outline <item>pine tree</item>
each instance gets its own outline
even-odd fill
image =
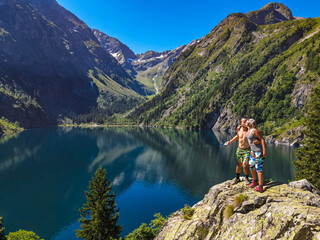
[[[296,179],[306,179],[319,189],[320,189],[320,84],[314,88],[312,93],[311,100],[307,109],[306,119],[304,125],[306,126],[306,130],[304,132],[304,139],[302,143],[304,146],[296,150],[296,155],[297,159],[294,163],[295,167],[296,167],[295,174]]]
[[[95,173],[91,180],[89,184],[88,191],[85,191],[87,202],[79,209],[81,217],[79,220],[81,229],[76,231],[76,236],[88,240],[104,240],[115,239],[119,238],[122,230],[122,226],[117,226],[117,222],[119,215],[119,209],[116,210],[115,195],[111,193],[112,189],[112,184],[106,180],[106,170],[100,167]]]
[[[0,240],[6,240],[6,238],[4,232],[5,228],[4,230],[2,219],[4,218],[0,217]]]

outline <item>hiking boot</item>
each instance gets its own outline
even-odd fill
[[[262,193],[264,191],[263,188],[264,187],[259,186],[258,187],[254,189],[256,191]]]
[[[231,184],[234,185],[235,185],[240,182],[240,179],[236,178],[234,178]]]
[[[244,183],[245,181],[245,185],[250,185],[250,182],[248,178],[245,178]]]
[[[252,183],[248,186],[251,188],[252,188],[258,185],[258,182],[254,181],[252,181]]]

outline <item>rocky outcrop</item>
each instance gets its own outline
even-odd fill
[[[133,61],[137,59],[137,57],[131,49],[126,45],[121,42],[117,39],[113,37],[108,36],[107,34],[103,33],[96,29],[93,29],[92,31],[99,41],[102,47],[109,53],[114,57],[115,57],[120,64],[123,64],[129,61]]]
[[[278,136],[272,135],[266,136],[265,139],[266,142],[269,143],[277,145],[283,145],[295,147],[299,147],[304,137],[304,135],[302,131],[306,129],[305,128],[300,126],[289,130],[285,132]]]
[[[296,107],[301,109],[302,108],[303,108],[306,102],[307,98],[311,92],[314,86],[314,84],[305,82],[298,82],[295,87],[293,93],[291,94],[292,100],[292,104]]]
[[[249,188],[242,183],[235,185],[231,185],[231,181],[229,181],[213,186],[203,200],[193,206],[194,213],[187,216],[180,211],[175,212],[166,222],[160,231],[156,238],[157,240],[190,239],[264,239],[320,239],[320,198],[319,191],[315,189],[313,185],[304,180],[288,183],[282,184],[275,182],[268,182],[265,186],[265,192],[259,193]]]
[[[273,24],[283,21],[289,20],[293,20],[294,18],[290,9],[281,3],[270,3],[261,9],[257,11],[253,11],[249,12],[246,14],[250,20],[260,25]]]
[[[229,105],[224,107],[219,116],[214,124],[214,125],[212,128],[212,130],[226,131],[230,133],[232,133],[236,132],[237,125],[238,127],[240,123],[240,122],[238,117],[234,114],[232,112]]]

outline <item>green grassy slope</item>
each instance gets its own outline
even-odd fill
[[[270,133],[278,127],[288,122],[298,120],[303,116],[302,112],[304,104],[312,87],[319,81],[320,49],[320,18],[295,21],[286,21],[270,25],[258,25],[253,23],[243,14],[231,14],[217,26],[195,46],[182,53],[165,74],[163,81],[167,84],[161,93],[138,107],[130,113],[128,117],[139,123],[162,126],[200,128],[218,128],[227,129],[236,126],[235,120],[243,116],[255,118],[260,124],[260,128],[266,133]]]

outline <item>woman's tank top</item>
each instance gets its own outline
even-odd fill
[[[261,152],[262,154],[263,148],[262,150],[262,145],[261,143],[257,144],[257,145],[252,142],[256,139],[259,140],[257,137],[255,137],[253,133],[254,129],[252,129],[249,134],[247,134],[248,143],[249,143],[251,150],[252,151],[257,152]]]

